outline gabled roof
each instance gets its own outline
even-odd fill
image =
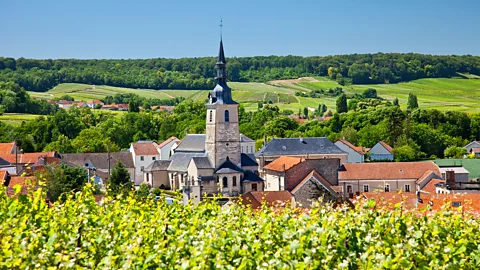
[[[348,154],[343,151],[334,144],[326,137],[313,137],[311,138],[276,138],[267,143],[268,144],[254,155],[259,156],[284,156],[318,154]]]
[[[213,169],[213,167],[210,162],[209,158],[205,156],[206,157],[193,157],[190,162],[194,162],[197,169]]]
[[[1,158],[8,162],[12,164],[14,164],[18,162],[20,164],[33,164],[37,162],[41,157],[55,157],[57,153],[53,152],[38,152],[34,153],[29,153],[17,154],[0,155]]]
[[[393,154],[393,148],[385,142],[384,141],[380,141],[376,144],[379,144],[383,146],[386,150],[392,154]],[[368,150],[371,151],[371,149]]]
[[[434,171],[430,170],[427,170],[422,176],[417,179],[419,180],[416,180],[416,184],[418,184],[425,180],[430,179],[430,180],[434,177],[441,177],[441,175],[436,175]]]
[[[339,180],[377,180],[400,179],[420,179],[427,171],[432,170],[436,175],[441,175],[439,168],[435,163],[431,162],[379,162],[377,163],[358,163],[352,164],[346,163],[342,165],[339,171]]]
[[[337,142],[340,142],[347,146],[348,147],[355,151],[361,155],[362,155],[366,154],[364,153],[361,146],[359,147],[355,146],[346,140],[345,139],[341,139]]]
[[[244,171],[228,159],[222,163],[215,171],[215,173],[219,174],[244,172]]]
[[[98,100],[92,100],[86,103],[89,104],[96,104],[96,105],[100,104],[104,104],[102,101]]]
[[[480,145],[480,141],[473,141],[469,143],[465,146],[463,147],[466,148],[473,144],[477,144]]]
[[[258,164],[255,158],[254,154],[251,154],[241,153],[241,165],[242,167],[249,166],[258,166]]]
[[[287,191],[267,191],[263,192],[255,191],[251,191],[241,195],[241,201],[243,205],[250,206],[254,209],[258,208],[262,206],[262,204],[266,204],[271,207],[284,207],[292,203],[293,197],[291,193]]]
[[[445,182],[444,180],[438,179],[433,179],[429,181],[421,190],[426,192],[435,194],[436,192],[436,185],[439,184],[444,184]]]
[[[137,142],[132,144],[135,156],[155,155],[159,155],[160,154],[157,148],[157,144],[152,141],[139,141]]]
[[[84,167],[86,162],[90,162],[95,168],[100,169],[108,169],[108,161],[109,153],[81,153],[77,154],[62,154],[62,161],[67,163],[73,165],[80,167]],[[114,153],[110,153],[110,168],[112,169],[119,161],[123,163],[126,168],[134,168],[133,158],[131,152],[118,152]]]
[[[11,176],[10,179],[8,186],[10,187],[14,187],[15,185],[19,185],[24,186],[31,185],[35,184],[35,177],[33,176],[22,177],[20,176]]]
[[[12,143],[0,143],[0,155],[7,154],[14,154],[15,142],[10,142]]]
[[[159,150],[160,149],[167,145],[168,144],[173,141],[178,140],[178,138],[174,136],[173,136],[169,138],[158,145]]]
[[[240,142],[255,142],[255,141],[246,136],[242,134],[240,134]]]
[[[319,174],[314,170],[304,178],[290,193],[294,194],[305,184],[309,181],[311,180],[319,184],[320,184],[331,193],[336,196],[336,192],[332,187],[332,186],[324,177]]]
[[[166,171],[168,168],[171,162],[171,160],[156,160],[153,162],[148,166],[144,169],[144,172],[151,172],[162,171]]]
[[[246,170],[244,173],[244,175],[242,181],[253,182],[262,182],[265,181],[253,172],[249,170]]]
[[[292,168],[306,159],[302,158],[286,156],[282,156],[265,166],[264,165],[264,169],[269,170],[277,171],[281,172],[286,171]]]
[[[206,157],[207,155],[206,153],[196,152],[175,152],[170,158],[171,162],[168,168],[168,171],[187,172],[189,163],[193,157]]]
[[[187,134],[175,150],[175,152],[205,152],[205,134]]]

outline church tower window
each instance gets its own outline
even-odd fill
[[[209,113],[209,122],[212,122],[213,118],[213,111],[210,110]]]
[[[225,110],[225,122],[229,122],[229,111],[227,110]]]
[[[233,176],[233,180],[232,178],[233,181],[232,186],[237,186],[237,180],[236,176]]]

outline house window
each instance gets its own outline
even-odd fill
[[[253,146],[251,146],[250,149],[250,153],[251,153],[255,152],[253,150]]]
[[[156,159],[156,157],[152,157],[152,160],[155,161]]]
[[[410,185],[409,184],[405,184],[404,187],[404,192],[410,192]]]
[[[229,111],[227,110],[226,109],[224,114],[225,122],[229,122]]]
[[[348,185],[347,188],[347,193],[350,193],[348,194],[353,193],[353,190],[351,185]]]
[[[257,191],[257,184],[256,183],[252,183],[252,191]]]
[[[365,192],[369,192],[369,185],[364,185],[363,188],[364,193]]]
[[[214,111],[210,110],[209,115],[209,122],[212,122],[213,120],[213,112]]]
[[[223,177],[222,181],[223,183],[222,182],[223,185],[221,186],[225,187],[223,188],[228,187],[228,181],[227,177]]]
[[[236,186],[237,184],[237,180],[236,176],[233,176],[232,181],[233,179],[232,183],[233,181],[232,186]]]
[[[142,161],[144,161],[144,156],[141,156],[140,159]]]
[[[390,192],[390,188],[389,184],[385,184],[384,190],[386,191],[384,192]]]

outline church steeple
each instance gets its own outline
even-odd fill
[[[223,45],[223,41],[221,38],[220,43],[220,45],[218,57],[216,64],[217,68],[217,75],[215,79],[216,79],[219,84],[221,82],[226,83],[227,78],[226,73],[226,62]]]
[[[220,42],[220,46],[217,60],[216,65],[217,74],[215,78],[217,83],[213,91],[209,95],[209,100],[208,104],[238,104],[232,99],[232,95],[231,90],[228,86],[227,83],[226,60],[223,45],[223,40],[221,37]]]

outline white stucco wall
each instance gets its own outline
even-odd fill
[[[174,142],[179,142],[180,140],[176,139],[178,140],[173,140],[161,148],[159,148],[160,154],[160,159],[163,160],[168,160],[171,155],[172,146],[176,143]]]
[[[334,144],[342,150],[348,153],[347,162],[348,163],[363,163],[364,161],[364,155],[359,154],[358,152],[341,142],[339,141],[338,141]]]

